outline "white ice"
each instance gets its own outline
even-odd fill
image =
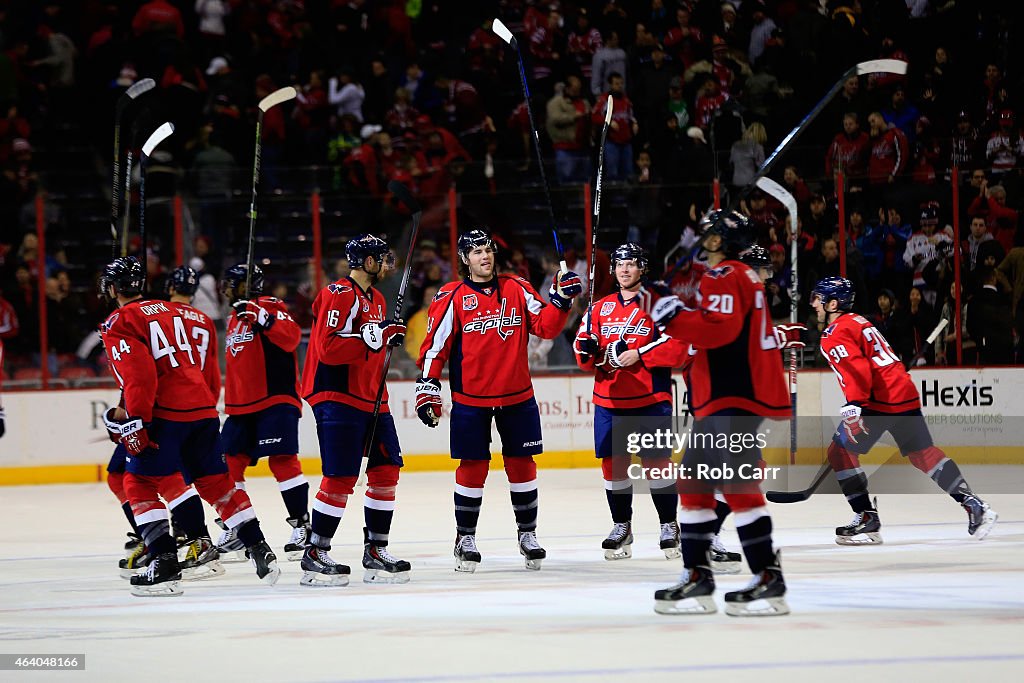
[[[833,528],[852,517],[841,495],[818,495],[803,504],[770,506],[789,588],[790,617],[737,619],[724,615],[667,617],[653,613],[653,591],[676,582],[681,562],[665,560],[657,545],[657,521],[649,497],[634,499],[634,558],[615,562],[604,561],[600,544],[611,525],[598,470],[541,470],[539,536],[549,555],[540,572],[526,571],[517,550],[507,484],[500,469],[490,473],[478,535],[483,561],[474,575],[453,572],[452,473],[409,473],[401,479],[390,550],[413,563],[413,581],[406,585],[368,585],[361,583],[361,503],[354,495],[331,555],[354,568],[350,587],[327,589],[300,588],[298,563],[283,562],[282,580],[273,589],[260,584],[248,564],[229,564],[226,576],[205,582],[184,582],[182,598],[133,598],[116,568],[127,525],[110,491],[103,484],[5,488],[0,491],[0,514],[6,523],[0,534],[0,652],[86,654],[86,672],[32,673],[32,680],[281,681],[597,681],[606,679],[687,681],[924,680],[1018,681],[1024,666],[1024,496],[1003,494],[987,497],[1002,517],[989,538],[981,543],[966,535],[966,514],[945,495],[880,495],[884,546],[847,548],[833,544]],[[290,533],[274,480],[251,479],[248,487],[270,542],[279,550]],[[718,595],[747,583],[748,575],[720,577]],[[726,545],[740,549],[733,525],[726,522]],[[31,675],[3,672],[0,680],[26,680]]]

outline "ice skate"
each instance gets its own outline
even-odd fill
[[[133,532],[129,532],[127,535],[128,540],[124,543],[125,558],[129,558],[136,548],[143,543],[141,537],[137,534]]]
[[[310,524],[308,515],[303,515],[303,518],[288,518],[287,521],[292,528],[292,532],[289,540],[284,547],[285,558],[290,561],[299,561],[301,560],[310,535]]]
[[[526,568],[532,570],[540,570],[542,562],[546,557],[546,550],[541,547],[538,541],[535,531],[520,531],[518,535],[520,553],[524,556]]]
[[[254,566],[259,579],[266,584],[273,586],[278,581],[281,571],[278,566],[276,556],[265,541],[261,541],[245,551]]]
[[[369,539],[368,530],[364,527],[364,554],[362,562],[365,571],[363,579],[364,583],[390,583],[397,584],[410,582],[411,564],[407,561],[398,559],[390,555],[386,545],[378,545]]]
[[[208,579],[223,575],[225,571],[219,560],[219,554],[210,537],[200,537],[185,544],[179,549],[178,558],[183,580],[187,581]]]
[[[962,503],[962,507],[968,512],[968,533],[978,540],[982,540],[988,535],[998,518],[998,514],[990,506],[975,495],[969,494]]]
[[[156,556],[148,566],[145,571],[130,577],[132,595],[140,597],[154,597],[181,596],[183,592],[180,587],[181,573],[176,554],[172,552]]]
[[[129,579],[150,564],[152,558],[148,550],[141,539],[136,543],[135,542],[129,550],[129,544],[126,544],[127,557],[119,560],[119,573],[121,578],[125,579]]]
[[[326,550],[310,544],[306,547],[300,562],[300,566],[303,571],[303,575],[300,580],[300,585],[315,587],[346,586],[349,582],[350,567],[336,563],[328,554]]]
[[[633,540],[630,523],[615,523],[607,538],[601,543],[604,550],[604,556],[606,560],[612,560],[627,559],[632,556],[631,547]]]
[[[713,574],[709,566],[699,566],[692,569],[684,569],[680,581],[676,585],[655,591],[655,612],[667,615],[694,615],[713,614],[718,611],[712,596],[715,590],[715,583]]]
[[[661,524],[660,530],[660,547],[665,555],[666,559],[679,559],[681,556],[680,543],[680,534],[678,524],[674,521]]]
[[[454,550],[454,555],[456,559],[455,568],[455,572],[462,572],[473,573],[480,562],[482,558],[480,553],[477,548],[474,535],[471,534],[467,535],[457,535]]]
[[[238,539],[234,530],[228,528],[224,522],[219,518],[214,521],[223,531],[219,537],[216,545],[220,561],[224,563],[247,562],[247,558],[244,544]]]
[[[789,614],[789,608],[784,598],[786,591],[780,560],[780,554],[776,551],[774,563],[755,576],[747,587],[738,591],[727,592],[725,596],[725,611],[728,616],[778,616]]]
[[[880,532],[880,520],[877,510],[871,509],[857,514],[848,525],[836,528],[836,543],[840,545],[861,545],[882,544],[883,542]]]
[[[740,553],[732,552],[728,551],[722,542],[719,535],[717,533],[712,539],[709,554],[712,571],[717,574],[736,574],[740,572],[742,567],[742,557]]]

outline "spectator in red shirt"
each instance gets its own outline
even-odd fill
[[[870,141],[868,135],[860,130],[857,114],[853,112],[848,112],[843,117],[843,131],[835,136],[825,156],[825,171],[826,177],[835,180],[835,175],[842,170],[847,179],[854,179],[857,184],[861,183],[865,174]]]
[[[968,208],[968,214],[977,217],[983,218],[989,231],[1000,243],[1007,253],[1013,248],[1018,224],[1019,212],[1006,206],[1006,190],[1002,185],[988,186],[988,181],[984,179],[981,183],[979,195],[973,199]]]
[[[619,73],[614,72],[608,77],[609,91],[600,96],[594,108],[591,124],[600,129],[604,121],[608,95],[612,95],[613,111],[605,149],[605,172],[607,179],[615,181],[625,181],[631,172],[633,165],[632,140],[639,130],[638,124],[633,112],[633,105],[624,93],[624,80]]]
[[[594,55],[598,49],[604,45],[600,32],[590,24],[589,16],[586,8],[581,8],[577,15],[576,29],[568,34],[566,52],[574,61],[585,81],[589,83],[592,76],[592,64]]]
[[[184,37],[184,26],[180,11],[175,7],[165,0],[152,0],[140,6],[132,21],[132,27],[136,37],[142,37],[151,33],[173,32],[179,39]]]

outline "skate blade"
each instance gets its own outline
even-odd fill
[[[300,579],[300,585],[311,587],[342,587],[349,585],[349,575],[345,574],[331,575],[326,575],[315,572],[305,571]]]
[[[263,576],[259,578],[263,583],[270,586],[274,586],[280,578],[281,572],[280,568],[278,566],[276,561],[274,561],[269,564],[269,571]]]
[[[218,551],[219,557],[219,561],[222,563],[240,563],[247,562],[249,558],[247,557],[244,548],[243,550],[227,551]]]
[[[182,569],[182,580],[187,581],[207,580],[225,574],[225,569],[217,559],[196,567],[186,568]]]
[[[998,513],[992,510],[987,510],[982,523],[974,532],[973,537],[980,541],[987,537],[987,536],[998,519]]]
[[[130,580],[131,577],[136,575],[144,571],[146,567],[142,567],[135,569],[119,568],[119,577],[126,580]]]
[[[721,562],[711,561],[711,567],[713,574],[737,574],[741,572],[742,564],[740,561],[735,561]]]
[[[291,561],[300,561],[304,553],[304,548],[300,548],[296,550],[291,550],[285,549],[284,553],[286,560]]]
[[[525,568],[529,570],[535,571],[539,571],[541,569],[543,558],[531,559],[527,558],[525,561]]]
[[[153,585],[133,585],[131,588],[131,595],[138,597],[174,597],[183,595],[183,591],[180,587],[179,581],[168,581]]]
[[[364,574],[363,583],[398,584],[402,584],[409,583],[412,574],[408,571],[391,573],[383,570],[371,569],[367,569]]]
[[[455,566],[455,572],[474,573],[479,563],[474,561],[462,560],[456,559]]]
[[[879,532],[869,532],[850,537],[840,536],[836,536],[835,542],[839,545],[853,546],[864,545],[879,545],[884,543]]]
[[[662,548],[666,559],[673,560],[681,558],[681,549],[677,546],[673,546],[666,548]]]
[[[604,549],[604,559],[611,561],[624,559],[628,559],[632,557],[631,545],[623,545],[622,547],[615,549]]]
[[[697,596],[690,598],[686,598],[679,600],[655,600],[654,611],[659,614],[670,615],[705,615],[717,613],[717,607],[711,595],[705,596]]]
[[[791,613],[784,597],[761,598],[750,602],[725,602],[725,611],[727,615],[737,617],[750,617],[781,616]]]

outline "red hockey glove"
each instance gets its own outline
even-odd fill
[[[858,436],[867,435],[868,432],[861,416],[862,411],[860,406],[856,404],[848,403],[839,411],[843,421],[841,427],[842,431],[840,435],[841,439],[854,444],[858,443]]]
[[[588,335],[585,330],[581,330],[575,338],[573,348],[575,354],[580,358],[581,362],[586,363],[592,358],[597,356],[600,352],[600,348],[597,335],[592,333]]]
[[[629,350],[627,343],[621,339],[613,342],[606,347],[606,361],[609,366],[616,370],[626,367],[620,360],[620,356],[624,353]]]
[[[417,380],[416,389],[416,412],[421,421],[427,426],[433,428],[437,426],[441,418],[442,402],[440,391],[441,387],[440,380],[422,377]]]
[[[555,276],[549,291],[549,297],[551,304],[562,310],[568,309],[571,305],[571,300],[578,296],[582,293],[582,281],[579,275],[572,271],[559,271]]]
[[[122,425],[122,435],[120,442],[130,454],[137,456],[148,448],[158,449],[160,447],[156,443],[151,441],[146,428],[141,419],[134,419],[126,422]]]
[[[384,321],[365,323],[360,328],[360,333],[365,344],[374,352],[379,351],[384,345],[397,346],[403,344],[406,331],[406,325],[401,321],[384,320]]]
[[[274,323],[276,318],[273,314],[260,306],[257,302],[248,300],[240,300],[231,305],[236,312],[237,317],[241,320],[249,323],[255,331],[261,331],[269,329]]]
[[[774,326],[774,333],[779,349],[791,349],[804,348],[807,344],[802,340],[807,330],[806,324],[798,323],[789,323]]]

